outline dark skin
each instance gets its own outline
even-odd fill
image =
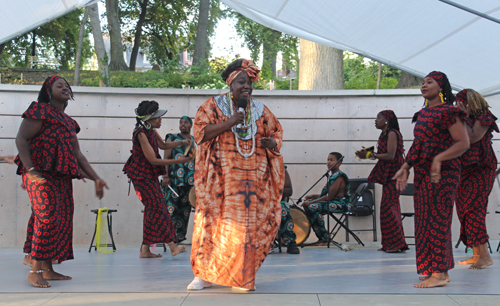
[[[293,192],[292,184],[290,176],[286,168],[285,170],[285,181],[284,185],[283,194],[284,197],[288,197],[292,196]]]
[[[344,178],[340,179],[336,179],[332,185],[330,186],[329,191],[327,195],[321,196],[319,194],[309,195],[305,197],[306,201],[301,204],[305,207],[318,202],[325,201],[330,201],[337,197],[344,197],[345,191],[347,184]],[[329,169],[339,160],[333,155],[328,155],[327,164],[327,168]],[[331,170],[332,175],[336,173],[339,169],[342,163],[339,163],[336,167]]]
[[[387,146],[387,153],[373,153],[371,159],[388,160],[393,160],[395,157],[397,149],[397,135],[394,131],[390,131],[388,135]],[[381,130],[382,134],[387,133],[388,127],[388,120],[379,112],[375,121],[375,127]],[[367,155],[367,150],[363,149],[355,153],[358,157],[363,158]]]
[[[441,179],[441,163],[444,161],[455,158],[463,154],[470,147],[469,138],[464,123],[457,117],[455,123],[448,128],[450,134],[455,143],[446,150],[435,156],[431,165],[430,173],[431,177],[431,183],[438,183]],[[426,77],[423,81],[421,88],[422,96],[428,100],[428,107],[434,107],[441,104],[441,100],[438,94],[443,90],[433,78]],[[423,281],[413,286],[419,288],[428,288],[444,286],[451,280],[447,271],[442,273],[432,273],[430,276],[422,278]],[[399,191],[405,190],[411,166],[405,162],[392,179],[396,181],[396,186]]]
[[[191,136],[190,132],[191,132],[192,125],[190,121],[186,119],[181,119],[179,123],[179,129],[181,133],[179,134],[186,138],[185,140],[179,142],[175,142],[173,143],[189,146],[191,142]],[[170,185],[170,181],[169,177],[167,172],[167,174],[163,176],[162,183],[163,186],[168,186]],[[172,149],[168,149],[164,151],[164,159],[167,159],[172,158]],[[168,138],[166,142],[167,143],[172,143]]]
[[[209,124],[204,127],[204,136],[200,144],[213,139],[225,132],[230,130],[234,126],[240,123],[244,125],[244,114],[236,111],[228,120],[215,124]],[[241,71],[236,77],[230,85],[230,89],[233,95],[232,101],[236,103],[241,98],[247,99],[250,98],[253,88],[253,82],[245,71]],[[265,137],[260,140],[262,146],[269,149],[276,150],[277,142],[271,137]]]
[[[190,161],[193,157],[182,157],[178,159],[165,159],[157,158],[155,152],[151,146],[145,134],[141,132],[137,136],[139,140],[142,150],[147,160],[153,165],[162,166],[166,166],[179,163],[185,163]],[[158,147],[164,150],[174,148],[183,144],[181,143],[165,143],[161,137],[156,129],[161,128],[161,116],[147,121],[151,126],[152,129],[155,129],[156,136],[158,140]],[[163,256],[160,254],[155,254],[151,253],[150,249],[150,245],[142,244],[139,258],[158,258]],[[171,251],[171,255],[175,256],[185,251],[185,246],[179,247],[173,242],[169,242],[168,244]]]
[[[28,118],[24,118],[19,129],[16,139],[16,144],[21,161],[26,170],[33,167],[28,141],[34,138],[40,131],[43,124],[43,120],[37,120]],[[42,261],[32,260],[32,271],[39,271],[43,270],[43,273],[30,273],[28,280],[36,287],[46,288],[51,286],[46,280],[70,280],[71,277],[57,273],[53,270],[51,261]],[[79,166],[86,174],[89,178],[95,182],[95,187],[96,195],[100,200],[104,194],[104,187],[109,189],[105,181],[100,178],[93,169],[84,155],[82,154],[77,137],[75,135],[75,140],[72,145]],[[49,104],[63,112],[66,102],[71,98],[69,86],[63,79],[58,79],[51,85],[51,99]],[[44,184],[46,181],[37,170],[27,172],[28,179],[38,184]]]

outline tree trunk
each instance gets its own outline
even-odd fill
[[[266,28],[263,41],[262,43],[263,47],[263,65],[262,69],[263,71],[263,75],[267,76],[273,79],[276,78],[276,60],[278,49],[279,39],[281,35],[281,32],[267,28]]]
[[[376,89],[380,89],[381,80],[382,68],[382,64],[380,63],[378,63],[378,75]]]
[[[120,27],[118,0],[106,0],[106,8],[110,41],[110,58],[109,69],[113,71],[123,70],[127,70],[128,68],[125,62],[123,54],[123,47]]]
[[[405,88],[411,88],[420,87],[423,81],[423,79],[413,75],[404,71],[401,71],[401,73],[399,81],[396,87],[395,86],[396,89]]]
[[[201,65],[199,64],[203,63],[206,57],[207,38],[208,28],[208,19],[210,7],[210,0],[200,0],[199,15],[197,29],[194,46],[193,66]]]
[[[100,19],[97,2],[89,7],[89,13],[91,26],[94,39],[94,44],[99,66],[99,70],[101,71],[100,86],[104,86],[109,87],[110,83],[108,65],[108,58],[104,44],[104,41],[102,35],[100,23]]]
[[[85,25],[87,21],[90,8],[88,6],[86,9],[80,25],[77,50],[75,65],[74,82],[74,86],[78,86],[79,84],[79,76],[80,68],[81,56],[82,50],[83,36],[85,29]]]
[[[299,90],[319,90],[344,89],[343,51],[341,50],[315,43],[301,38],[300,41],[300,53],[299,76]]]
[[[5,47],[5,42],[4,44],[0,44],[0,55],[1,55]]]
[[[135,71],[138,53],[139,51],[143,25],[146,19],[147,8],[149,0],[144,0],[141,2],[140,0],[139,3],[141,8],[141,12],[136,27],[135,35],[134,39],[134,43],[131,55],[130,62],[129,70],[131,71]]]

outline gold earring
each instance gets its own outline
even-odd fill
[[[425,106],[428,107],[428,100],[426,98],[425,102]]]
[[[441,100],[441,103],[445,103],[443,96],[443,95],[440,91],[439,95]]]

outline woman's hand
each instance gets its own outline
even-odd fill
[[[312,204],[311,202],[313,201],[305,201],[300,205],[303,207],[307,207]]]
[[[431,165],[430,172],[431,179],[431,183],[439,183],[441,180],[441,161],[440,161],[435,158],[434,159]]]
[[[308,195],[304,198],[307,200],[313,199],[316,197],[313,195]]]
[[[396,186],[397,190],[401,192],[402,191],[406,188],[407,184],[408,177],[409,175],[409,171],[406,169],[402,167],[396,173],[392,179],[392,180],[396,180]]]
[[[261,145],[266,148],[273,149],[275,146],[276,148],[277,142],[271,137],[265,137],[260,140]]]
[[[104,180],[103,180],[99,178],[95,180],[95,185],[96,195],[98,199],[102,199],[104,195],[104,187],[109,190],[109,188]]]
[[[364,148],[360,150],[355,152],[355,154],[358,158],[362,159],[366,159],[366,155],[368,151],[363,147]]]
[[[178,163],[187,163],[191,161],[192,161],[193,157],[194,156],[183,156],[185,157],[181,157],[175,160],[178,161],[180,162]]]
[[[46,179],[42,177],[40,173],[38,171],[34,170],[27,172],[28,179],[33,182],[37,182],[40,184],[42,184],[46,182]]]
[[[238,124],[244,124],[244,113],[242,112],[235,112],[228,120],[231,124],[231,126],[234,126]]]
[[[461,102],[457,102],[456,105],[456,107],[465,112],[468,117],[470,113],[470,110],[469,105],[467,105]]]
[[[170,180],[168,176],[163,176],[162,181],[162,185],[166,187],[170,185]]]
[[[9,156],[4,156],[3,160],[7,163],[13,164],[15,159],[15,156],[7,155]]]

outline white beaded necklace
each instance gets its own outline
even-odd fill
[[[239,138],[236,132],[235,131],[234,127],[231,129],[234,135],[236,140],[236,144],[239,154],[246,158],[247,158],[253,155],[255,150],[255,136],[253,132],[253,111],[250,111],[250,122],[249,126],[252,139],[252,149],[250,153],[243,153],[239,145]],[[228,101],[231,117],[234,113],[233,104],[231,98],[228,98]],[[244,127],[249,127],[245,125],[244,125]]]

